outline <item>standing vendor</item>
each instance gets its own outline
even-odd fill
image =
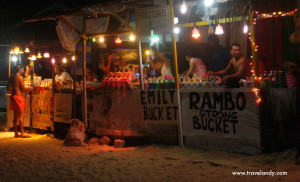
[[[241,46],[237,43],[235,43],[231,45],[231,52],[232,58],[226,68],[222,70],[214,72],[208,72],[208,74],[215,75],[226,74],[226,76],[224,76],[221,82],[227,87],[232,88],[239,88],[239,81],[240,79],[244,79],[248,76],[249,70],[249,64],[246,57],[242,56],[241,53]],[[230,71],[233,70],[233,72],[231,75]]]
[[[67,86],[72,86],[73,84],[73,80],[69,74],[63,70],[63,68],[57,64],[55,64],[55,81],[56,87],[60,87],[63,88]]]

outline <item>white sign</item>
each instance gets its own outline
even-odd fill
[[[70,123],[72,112],[72,97],[73,95],[69,93],[54,93],[54,120],[55,122],[59,122]]]
[[[151,30],[154,30],[155,35],[156,34],[169,34],[171,29],[171,21],[170,17],[169,8],[168,6],[158,6],[160,7],[149,8],[137,9],[136,12],[136,17],[137,29],[140,35],[144,36],[148,36],[151,35]]]
[[[202,90],[188,91],[182,92],[181,98],[182,102],[183,135],[186,136],[186,144],[196,148],[215,149],[224,151],[246,153],[257,153],[261,151],[260,122],[259,124],[258,111],[254,92],[248,90],[246,92],[240,89],[204,89]]]

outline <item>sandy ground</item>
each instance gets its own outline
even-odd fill
[[[62,181],[73,182],[81,181],[88,182],[116,181],[135,182],[140,181],[147,182],[162,182],[166,181],[179,182],[196,182],[211,181],[215,182],[228,181],[232,182],[251,181],[260,182],[277,181],[300,182],[300,166],[295,165],[294,157],[296,152],[295,150],[288,150],[281,153],[274,153],[266,155],[262,154],[253,156],[186,148],[187,147],[155,145],[141,146],[117,149],[111,146],[104,146],[97,143],[92,144],[88,144],[83,147],[71,147],[63,146],[63,141],[44,135],[33,134],[31,139],[13,138],[13,132],[0,132],[0,182],[31,182],[52,181],[58,182]],[[244,171],[259,172],[260,170],[268,172],[287,172],[287,175],[281,176],[245,176],[234,176],[231,172],[238,171]]]

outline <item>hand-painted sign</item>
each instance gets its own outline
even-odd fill
[[[54,93],[54,121],[56,122],[60,122],[69,123],[71,119],[72,111],[72,97],[73,95],[69,93]]]
[[[239,89],[214,89],[208,90],[206,89],[199,91],[185,91],[181,93],[182,107],[183,135],[187,138],[191,137],[186,142],[199,148],[216,149],[235,152],[254,153],[260,150],[260,125],[258,117],[258,112],[255,100],[255,94],[249,90],[245,92]],[[191,144],[190,142],[196,139],[200,142]]]
[[[168,90],[162,89],[160,90],[147,90],[141,91],[141,104],[143,108],[143,117],[145,122],[159,124],[165,123],[172,124],[177,124],[178,119],[178,98],[176,90]]]
[[[50,91],[46,92],[42,93],[44,94],[31,94],[31,109],[32,123],[32,127],[34,128],[43,129],[47,129],[47,127],[49,127],[53,128],[53,123],[51,119],[54,119],[52,118],[53,110],[53,104],[52,92]]]

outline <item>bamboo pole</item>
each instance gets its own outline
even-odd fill
[[[173,31],[174,27],[174,13],[173,4],[173,0],[169,0],[169,4],[171,19],[171,31],[173,46],[172,45],[173,51],[173,64],[175,67],[175,79],[177,95],[178,103],[178,113],[179,121],[178,125],[179,141],[180,146],[183,146],[183,139],[182,122],[181,112],[180,95],[178,73],[178,58],[177,53],[176,38]]]

